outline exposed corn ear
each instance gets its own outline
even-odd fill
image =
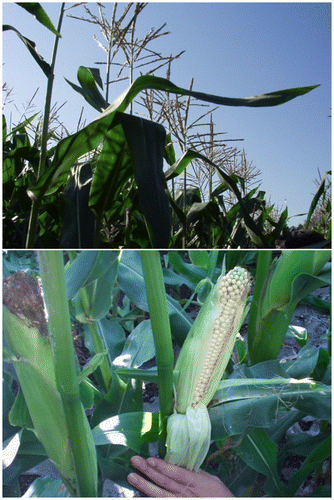
[[[244,268],[236,267],[227,274],[219,278],[202,307],[192,327],[182,348],[175,367],[179,375],[176,385],[176,394],[175,413],[168,419],[166,444],[167,448],[166,460],[173,464],[185,467],[190,470],[198,471],[209,450],[211,435],[211,425],[207,407],[217,389],[231,355],[240,326],[243,319],[243,313],[250,286],[250,275]]]
[[[244,268],[236,267],[224,276],[220,277],[204,303],[185,341],[174,369],[179,372],[179,378],[176,387],[176,411],[184,414],[189,406],[195,406],[201,402],[207,405],[211,400],[223,375],[231,355],[239,329],[245,304],[250,286],[250,275]]]

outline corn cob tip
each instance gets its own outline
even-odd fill
[[[250,283],[250,276],[249,272],[245,269],[237,266],[231,270],[225,275],[221,276],[218,281],[218,291],[220,300],[224,301],[227,300],[243,300],[249,291]]]

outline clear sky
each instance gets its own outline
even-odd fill
[[[316,188],[314,181],[319,174],[331,169],[331,59],[331,3],[170,3],[150,2],[139,16],[136,35],[141,38],[153,27],[157,28],[166,22],[166,29],[172,33],[155,41],[149,47],[166,55],[186,51],[172,66],[171,82],[186,88],[194,76],[193,90],[229,97],[246,97],[288,88],[320,84],[322,85],[308,94],[277,107],[263,108],[248,108],[220,107],[214,114],[215,131],[226,132],[225,138],[245,140],[234,144],[245,150],[248,160],[261,171],[261,187],[280,208],[287,202],[290,217],[307,212]],[[64,77],[77,84],[76,72],[79,66],[99,67],[104,78],[104,66],[97,66],[96,61],[105,61],[105,54],[93,39],[93,35],[104,41],[98,26],[64,17],[56,66],[53,99],[59,105],[67,101],[58,114],[70,133],[76,130],[82,106],[87,123],[99,115],[65,82]],[[16,123],[25,105],[39,86],[35,101],[36,111],[43,110],[47,79],[13,31],[3,34],[3,80],[13,91],[11,98],[13,102],[5,107],[6,117],[12,110],[12,121]],[[15,4],[3,2],[3,23],[11,25],[36,43],[38,52],[50,63],[54,38],[52,34],[42,26],[29,14]],[[60,3],[42,3],[53,23],[57,25]],[[127,81],[111,87],[110,103],[128,86]],[[83,6],[65,12],[84,16]],[[107,20],[111,18],[112,4],[105,3]],[[293,217],[289,225],[295,225],[306,219]],[[89,4],[92,11],[98,15],[96,4]],[[126,4],[119,4],[121,12]],[[164,68],[158,75],[165,76]]]

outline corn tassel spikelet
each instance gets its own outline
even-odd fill
[[[176,392],[175,413],[168,419],[167,428],[167,453],[165,458],[168,462],[197,471],[205,458],[210,446],[211,426],[207,406],[213,397],[231,356],[237,335],[243,319],[243,313],[250,287],[250,275],[246,270],[240,267],[236,267],[227,274],[219,278],[203,305],[184,343],[174,369],[180,374],[176,384]]]

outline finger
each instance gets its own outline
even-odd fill
[[[133,467],[144,473],[147,471],[147,467],[146,460],[140,456],[132,456],[130,460]]]
[[[162,459],[150,458],[146,460],[139,456],[131,457],[131,462],[134,467],[144,474],[157,485],[167,491],[175,494],[171,496],[190,496],[185,494],[186,492],[185,486],[189,486],[185,483],[179,481],[180,474],[185,470],[164,462]],[[172,471],[168,470],[172,467]]]
[[[183,485],[187,487],[191,487],[195,484],[195,480],[197,473],[188,470],[175,465],[170,464],[161,459],[153,457],[147,458],[147,464],[154,469],[159,472],[166,476],[175,481],[180,485]]]
[[[132,473],[127,476],[127,479],[130,485],[139,490],[149,497],[174,497],[174,495],[168,491],[163,489],[152,483],[146,479],[135,473]]]
[[[221,482],[221,481],[218,477],[213,475],[213,474],[208,473],[208,472],[201,469],[200,469],[198,473],[204,475],[213,480],[215,480],[219,482]]]
[[[157,470],[156,474],[161,474],[165,482],[159,484],[170,491],[175,493],[179,496],[189,497],[200,496],[217,497],[215,496],[233,497],[233,495],[218,477],[212,475],[202,470],[197,473],[174,465],[169,464],[163,460],[154,457],[150,457],[146,461],[149,466],[152,467],[149,477],[153,479],[157,482],[158,478],[153,472],[153,470]],[[171,481],[166,480],[166,476]]]

